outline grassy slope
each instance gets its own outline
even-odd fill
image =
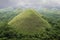
[[[41,17],[40,13],[39,15],[38,12],[34,11],[36,10],[30,9],[31,10],[27,9],[28,10],[24,11],[20,14],[13,18],[8,24],[12,26],[14,26],[14,29],[15,27],[18,31],[19,32],[25,34],[30,34],[43,33],[41,32],[45,31],[46,28],[50,28],[51,27],[48,23],[47,21],[42,18]]]

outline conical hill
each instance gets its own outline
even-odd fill
[[[14,27],[14,29],[15,27],[17,31],[23,34],[34,34],[37,33],[35,34],[39,33],[44,32],[46,29],[51,27],[49,23],[45,20],[43,19],[39,13],[32,9],[27,9],[29,10],[26,10],[21,13],[12,19],[8,24]]]

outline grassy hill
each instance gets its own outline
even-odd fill
[[[24,11],[23,12],[12,19],[8,24],[14,27],[14,29],[15,27],[17,31],[23,34],[36,34],[43,33],[45,31],[47,31],[45,30],[51,27],[49,23],[41,17],[41,15],[33,9],[28,9]]]

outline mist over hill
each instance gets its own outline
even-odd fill
[[[0,9],[3,8],[11,7],[15,8],[16,7],[29,8],[39,8],[37,9],[42,8],[46,8],[53,9],[51,8],[60,9],[60,0],[22,0],[24,1],[20,0],[0,0]]]

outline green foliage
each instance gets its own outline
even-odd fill
[[[47,20],[52,26],[52,27],[49,32],[50,38],[50,39],[55,40],[60,40],[60,10],[45,10],[47,11],[42,11],[43,18]]]
[[[0,27],[0,38],[2,39],[6,39],[15,38],[16,37],[16,33],[14,29],[10,27],[7,23],[3,23]]]
[[[18,14],[22,12],[20,11],[23,9],[0,9],[0,21],[4,22],[9,21]]]
[[[27,34],[27,35],[16,32],[17,31],[6,23],[2,23],[2,25],[0,27],[0,40],[41,40],[46,37],[46,36],[47,35],[45,31],[44,34],[40,33],[42,34],[37,34],[31,35]]]

